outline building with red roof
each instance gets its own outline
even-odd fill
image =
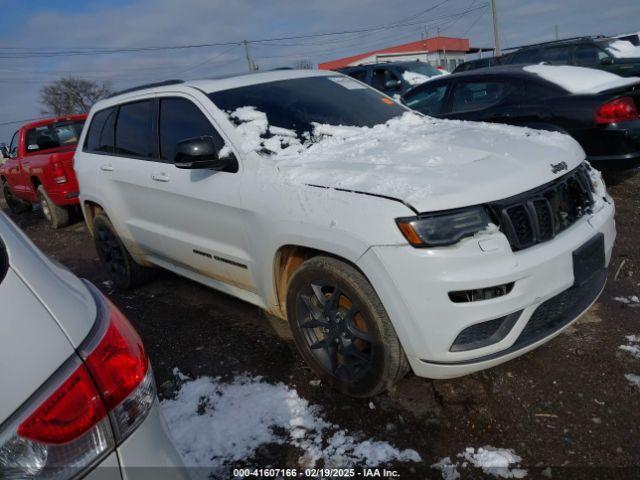
[[[469,39],[438,36],[417,41],[381,49],[321,63],[317,65],[319,69],[334,70],[350,66],[395,61],[413,61],[420,60],[435,66],[438,66],[450,71],[454,69],[465,60],[465,55],[472,53],[480,53],[494,51],[489,48],[471,48]]]

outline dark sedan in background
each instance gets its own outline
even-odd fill
[[[537,65],[528,67],[500,66],[445,76],[431,80],[410,90],[403,95],[402,100],[408,107],[428,115],[441,118],[502,123],[567,133],[577,140],[586,152],[588,160],[600,169],[609,170],[633,168],[640,164],[640,79],[624,78],[602,71],[565,66],[558,67]],[[573,81],[576,87],[572,88],[568,81]],[[538,74],[533,71],[543,71],[544,75]],[[594,84],[590,90],[584,86]],[[549,81],[549,76],[557,81]]]
[[[391,96],[405,92],[414,86],[424,82],[435,76],[442,76],[444,72],[433,66],[424,62],[416,61],[408,61],[404,62],[390,62],[346,67],[337,71],[363,82],[384,93]]]

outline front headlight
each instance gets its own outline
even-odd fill
[[[406,217],[396,219],[397,224],[403,234],[412,246],[417,247],[445,246],[455,244],[464,237],[471,236],[484,229],[489,225],[490,219],[484,207],[479,206],[468,208],[422,215],[414,217]]]

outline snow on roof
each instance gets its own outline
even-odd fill
[[[608,90],[638,83],[640,83],[640,77],[621,77],[612,73],[601,70],[580,67],[561,65],[550,65],[540,64],[538,65],[531,65],[523,67],[523,70],[535,74],[548,81],[557,85],[574,94],[595,94]]]
[[[620,58],[640,58],[640,46],[634,46],[631,42],[624,40],[619,40],[613,42],[608,45],[606,49],[610,53],[615,57]]]

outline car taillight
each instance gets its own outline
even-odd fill
[[[131,433],[146,416],[155,401],[155,387],[152,372],[140,338],[126,318],[92,286],[88,285],[97,302],[99,316],[93,331],[78,352],[80,356],[73,356],[0,430],[0,479],[69,479],[89,468],[111,451]]]
[[[596,123],[601,124],[617,123],[623,121],[640,118],[635,103],[631,97],[621,97],[606,103],[602,105],[597,109],[595,119]]]
[[[59,184],[66,183],[67,179],[63,164],[59,161],[55,161],[52,166],[53,176],[54,182]]]

